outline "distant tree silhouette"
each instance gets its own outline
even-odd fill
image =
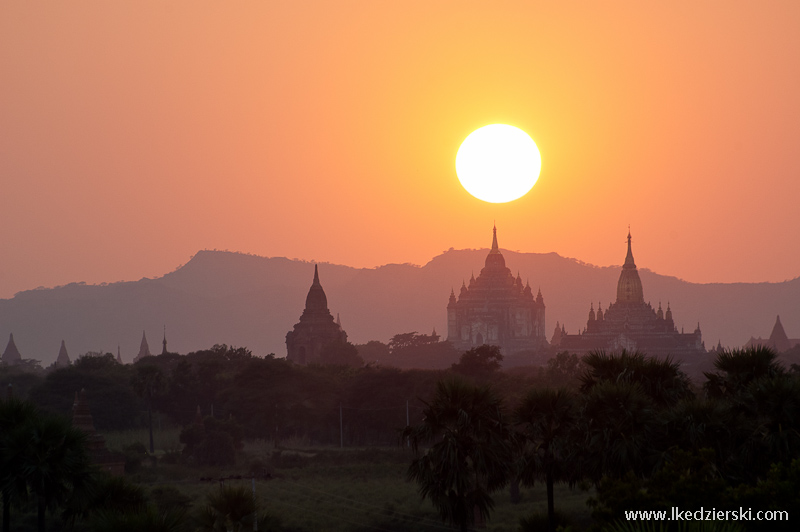
[[[359,355],[367,364],[374,363],[385,363],[389,360],[390,350],[389,345],[376,340],[372,340],[364,344],[356,344]]]
[[[427,335],[412,332],[394,335],[388,345],[390,352],[386,364],[402,368],[417,368],[424,369],[445,368],[457,360],[458,353],[451,343],[446,341],[439,341],[438,335]]]
[[[339,365],[355,367],[360,367],[364,365],[364,360],[359,354],[358,349],[351,342],[331,342],[324,346],[320,354],[320,363],[328,365]]]
[[[558,386],[567,385],[571,387],[575,386],[584,370],[585,366],[581,359],[575,354],[571,354],[566,351],[558,353],[552,358],[547,361],[545,371],[547,379],[551,386]]]
[[[486,376],[495,372],[501,368],[503,357],[498,346],[484,344],[469,350],[462,354],[458,363],[452,365],[452,369],[457,372],[465,375],[478,377],[481,376]]]

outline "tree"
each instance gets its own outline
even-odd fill
[[[50,415],[38,415],[11,433],[6,451],[9,459],[13,460],[15,472],[20,482],[24,481],[29,491],[37,498],[38,530],[42,532],[46,530],[45,520],[46,510],[65,503],[68,498],[78,492],[86,490],[92,481],[91,470],[86,444],[86,435],[62,417]]]
[[[15,450],[12,444],[17,437],[13,433],[23,427],[28,427],[39,414],[35,407],[31,403],[11,398],[5,400],[0,400],[0,493],[2,494],[3,514],[2,532],[10,532],[10,509],[12,500],[24,499],[27,492],[27,487],[24,479],[19,474],[19,462],[14,454]]]
[[[252,492],[243,487],[234,487],[224,486],[219,490],[208,495],[206,505],[202,510],[199,517],[198,530],[202,532],[215,532],[219,530],[238,532],[248,527],[252,528],[253,519],[256,515],[257,507]]]
[[[535,480],[544,480],[547,488],[548,518],[550,531],[555,532],[556,522],[554,503],[554,481],[566,478],[567,463],[572,455],[571,435],[577,419],[577,411],[573,396],[565,389],[554,390],[548,388],[532,389],[514,411],[514,420],[520,427],[525,443],[520,468],[520,478],[525,485],[533,485]]]
[[[452,365],[452,369],[457,372],[465,375],[478,377],[490,375],[500,369],[503,357],[498,346],[484,344],[463,353],[458,363]]]
[[[584,434],[585,440],[583,447],[585,454],[581,462],[586,469],[585,474],[597,481],[604,475],[619,478],[630,472],[641,477],[651,472],[656,462],[652,445],[657,426],[655,405],[638,383],[604,381],[593,387],[584,397],[581,415],[582,425],[579,430]]]
[[[548,382],[555,383],[554,386],[561,386],[566,385],[572,387],[580,377],[585,366],[579,357],[575,354],[571,354],[567,351],[563,351],[547,361],[545,372]]]
[[[390,352],[386,362],[396,367],[408,368],[444,369],[458,359],[458,352],[449,341],[439,341],[439,336],[434,334],[427,335],[410,332],[393,336],[388,345]]]
[[[154,396],[162,394],[166,388],[166,382],[162,371],[156,366],[145,362],[136,364],[132,384],[135,391],[139,396],[145,398],[147,402],[148,414],[150,455],[154,455],[153,423],[152,418],[152,404]]]
[[[373,362],[379,364],[386,362],[389,358],[390,352],[388,345],[376,340],[372,340],[364,344],[357,344],[356,346],[359,356],[368,364]]]
[[[658,405],[663,407],[676,404],[679,400],[692,397],[690,382],[688,378],[680,369],[680,365],[669,358],[663,359],[649,358],[639,351],[629,352],[624,349],[617,353],[606,354],[603,350],[592,351],[582,359],[587,371],[581,378],[581,392],[588,392],[595,386],[602,382],[638,384],[646,395]]]
[[[494,505],[491,493],[507,484],[510,471],[512,452],[502,401],[489,387],[472,385],[459,380],[438,381],[435,393],[430,403],[425,403],[423,422],[419,426],[405,428],[403,436],[408,437],[417,456],[408,469],[408,478],[418,483],[420,495],[431,500],[443,519],[466,531],[471,524],[488,516]],[[420,456],[419,448],[422,443],[434,443]]]
[[[327,365],[339,365],[355,367],[360,367],[364,365],[364,361],[359,355],[358,350],[351,342],[331,342],[324,346],[320,354],[320,363]]]
[[[742,349],[724,350],[717,355],[714,365],[718,372],[705,374],[707,381],[704,387],[707,393],[713,397],[734,396],[743,392],[751,382],[763,377],[774,377],[786,372],[778,362],[776,352],[771,348],[760,345]]]
[[[40,385],[31,390],[30,400],[44,411],[55,412],[67,417],[71,416],[75,392],[85,388],[92,399],[92,415],[96,428],[101,431],[133,428],[142,409],[142,402],[136,395],[130,385],[134,367],[119,364],[110,353],[102,356],[92,357],[82,357],[69,367],[49,373]]]

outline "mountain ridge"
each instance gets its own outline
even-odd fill
[[[77,283],[18,292],[13,298],[0,300],[0,343],[12,333],[23,357],[38,359],[46,366],[55,360],[63,338],[72,359],[87,351],[122,351],[122,359],[129,362],[137,352],[143,329],[147,333],[152,352],[160,353],[162,326],[166,325],[169,350],[185,353],[220,343],[249,347],[255,354],[285,356],[285,335],[299,318],[313,274],[313,262],[281,257],[264,257],[238,252],[202,250],[181,266],[161,277],[94,285]],[[333,315],[339,314],[351,341],[361,343],[374,339],[386,342],[394,334],[413,331],[428,333],[433,329],[446,337],[446,307],[449,294],[481,269],[488,249],[449,249],[422,265],[388,264],[372,268],[360,268],[320,262],[320,276]],[[740,346],[752,336],[768,337],[779,313],[790,337],[799,337],[800,315],[800,278],[774,283],[694,283],[639,267],[645,295],[653,306],[671,304],[677,327],[693,330],[699,320],[707,348],[721,340],[724,346]],[[573,334],[584,328],[590,304],[606,306],[616,298],[616,284],[621,266],[598,266],[551,253],[526,253],[502,250],[508,267],[536,290],[541,288],[546,307],[546,330],[549,339],[557,321]]]

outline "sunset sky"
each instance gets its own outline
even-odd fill
[[[528,252],[554,252],[598,265],[622,264],[630,223],[637,266],[696,282],[781,281],[800,274],[800,1],[557,2],[371,1],[135,1],[35,2],[10,0],[0,6],[0,298],[27,289],[79,281],[98,283],[160,276],[180,266],[200,249],[220,249],[368,267],[394,262],[423,264],[447,248],[488,248],[495,219],[502,248]],[[494,205],[475,199],[458,184],[454,162],[460,143],[474,128],[501,122],[523,128],[539,145],[543,172],[532,191],[516,202]]]

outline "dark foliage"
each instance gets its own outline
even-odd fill
[[[511,472],[512,449],[502,401],[489,387],[477,386],[456,380],[437,382],[435,395],[426,405],[422,423],[414,427],[407,427],[403,435],[409,439],[417,457],[408,468],[408,477],[418,483],[420,495],[431,500],[443,519],[466,531],[471,525],[488,517],[494,505],[491,493],[506,485]],[[430,447],[420,455],[420,444],[431,443]]]
[[[498,346],[484,344],[467,351],[461,355],[458,363],[452,365],[452,370],[461,374],[473,377],[486,377],[498,371],[502,367],[503,356]]]

